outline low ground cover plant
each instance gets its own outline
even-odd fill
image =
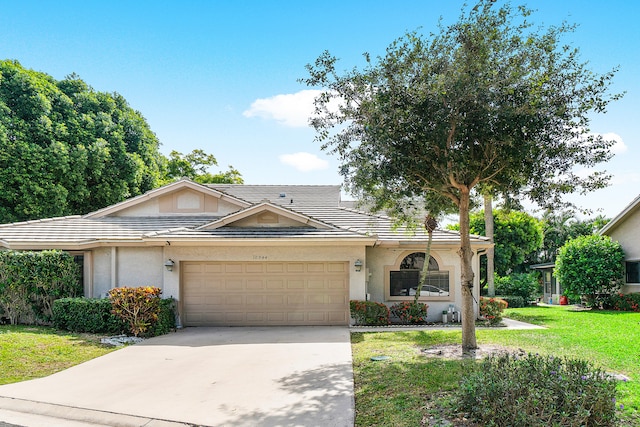
[[[486,358],[480,363],[474,366],[473,372],[464,376],[459,387],[454,393],[454,409],[463,413],[482,426],[495,427],[521,426],[534,427],[559,426],[576,427],[603,427],[617,425],[616,404],[616,380],[602,370],[594,367],[587,361],[530,354],[523,357],[505,354]]]

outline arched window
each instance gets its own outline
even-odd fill
[[[423,269],[426,256],[425,252],[415,252],[404,257],[399,266],[400,270],[390,272],[390,296],[414,296],[420,281],[420,275]],[[440,271],[437,261],[432,257],[430,257],[428,267],[429,274],[420,294],[425,297],[438,296],[449,296],[449,271]]]

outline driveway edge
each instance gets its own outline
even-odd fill
[[[96,426],[127,427],[192,427],[194,424],[188,424],[172,421],[101,411],[33,401],[18,398],[0,397],[0,411],[4,410],[10,412],[24,414],[23,419],[28,422],[29,415],[36,416],[52,417],[57,419],[75,421],[89,425]]]

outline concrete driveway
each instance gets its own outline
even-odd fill
[[[172,425],[176,422],[204,426],[354,426],[353,375],[351,361],[350,334],[348,327],[249,327],[203,328],[182,329],[176,333],[150,339],[41,379],[0,386],[0,421],[16,422],[2,418],[2,410],[56,417],[96,425],[151,426]]]

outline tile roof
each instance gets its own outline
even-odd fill
[[[259,203],[267,200],[271,203],[294,208],[302,206],[340,206],[340,185],[256,185],[234,184],[207,184],[207,186],[216,190],[221,191],[231,196],[236,197],[251,203]]]
[[[427,234],[422,230],[408,230],[404,228],[395,228],[391,219],[382,215],[374,215],[353,209],[340,206],[340,186],[252,186],[215,184],[209,187],[254,204],[245,210],[255,209],[257,204],[275,195],[276,199],[270,202],[292,213],[291,218],[307,217],[312,220],[297,227],[237,227],[232,220],[226,225],[211,228],[201,227],[239,214],[236,212],[225,217],[209,215],[176,215],[137,217],[98,215],[72,216],[0,225],[0,247],[19,248],[54,248],[89,247],[104,244],[126,243],[139,244],[161,240],[191,240],[270,239],[295,239],[315,241],[322,239],[334,239],[352,241],[358,240],[373,243],[420,244],[427,242]],[[435,244],[459,244],[459,234],[453,231],[436,230],[433,235]],[[487,238],[475,236],[471,238],[473,244],[488,244]],[[294,197],[294,203],[285,203],[290,197]],[[288,195],[280,199],[279,192],[283,192]]]

